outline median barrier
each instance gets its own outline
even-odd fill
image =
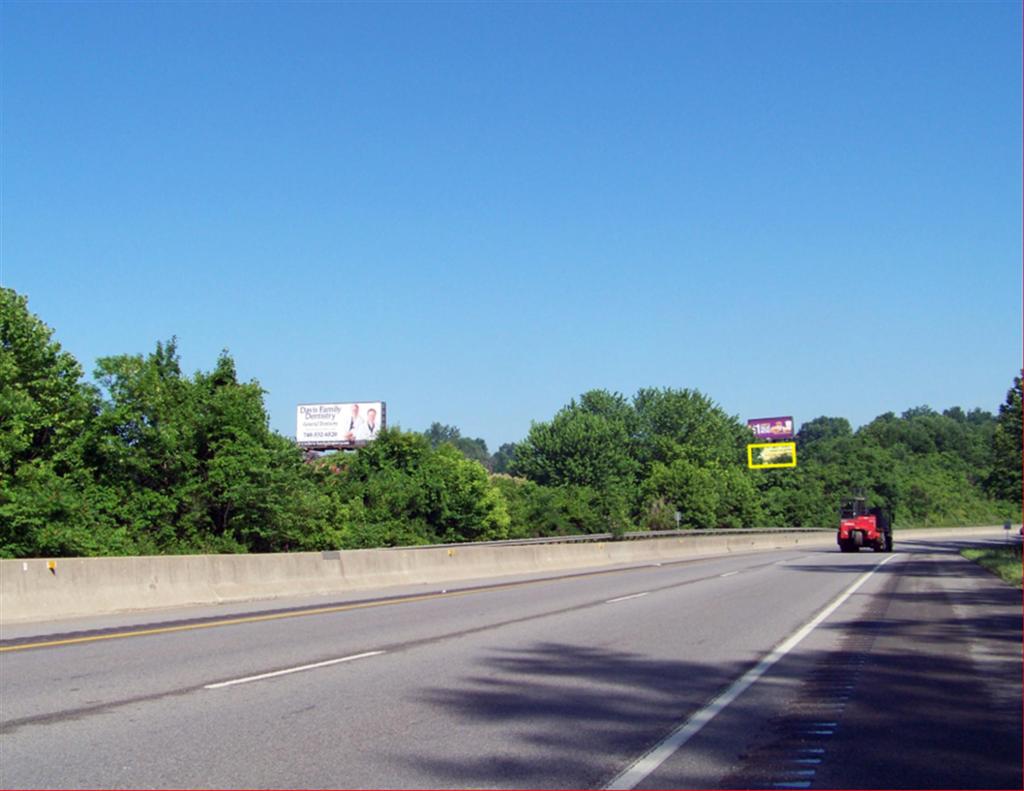
[[[629,541],[604,540],[572,543],[492,544],[466,544],[432,547],[354,550],[310,553],[0,560],[0,624],[182,606],[236,602],[299,595],[328,594],[412,584],[449,583],[515,575],[555,573],[617,565],[675,561],[695,557],[834,544],[832,531],[775,532],[723,531],[713,535],[689,534]],[[896,542],[951,534],[948,529],[896,531]],[[957,535],[1003,534],[1002,528],[956,529]]]

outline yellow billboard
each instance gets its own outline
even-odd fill
[[[795,467],[797,463],[796,446],[795,442],[777,442],[773,443],[755,443],[747,445],[748,467],[752,469],[779,468]]]

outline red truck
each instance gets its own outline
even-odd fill
[[[869,547],[879,552],[891,552],[893,547],[891,520],[890,514],[886,509],[879,507],[867,508],[865,497],[851,497],[842,502],[840,512],[840,523],[837,538],[838,546],[842,552],[856,552],[863,547]]]

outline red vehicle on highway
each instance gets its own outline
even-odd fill
[[[880,552],[891,552],[893,547],[891,516],[887,510],[881,507],[868,508],[864,497],[857,496],[843,500],[840,511],[840,524],[837,537],[837,542],[842,552],[856,552],[860,549],[868,547]]]

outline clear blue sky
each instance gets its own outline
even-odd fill
[[[921,404],[997,410],[1022,363],[1021,3],[688,3],[658,4],[22,3],[2,3],[2,229],[0,282],[19,291],[89,373],[100,355],[147,352],[175,334],[187,372],[212,368],[222,347],[234,356],[241,377],[262,383],[273,429],[292,436],[296,403],[386,399],[391,424],[421,431],[436,419],[496,446],[525,437],[532,420],[548,420],[567,400],[592,387],[632,394],[644,386],[696,387],[739,418],[793,414],[800,423],[822,414],[844,416],[856,425]]]

